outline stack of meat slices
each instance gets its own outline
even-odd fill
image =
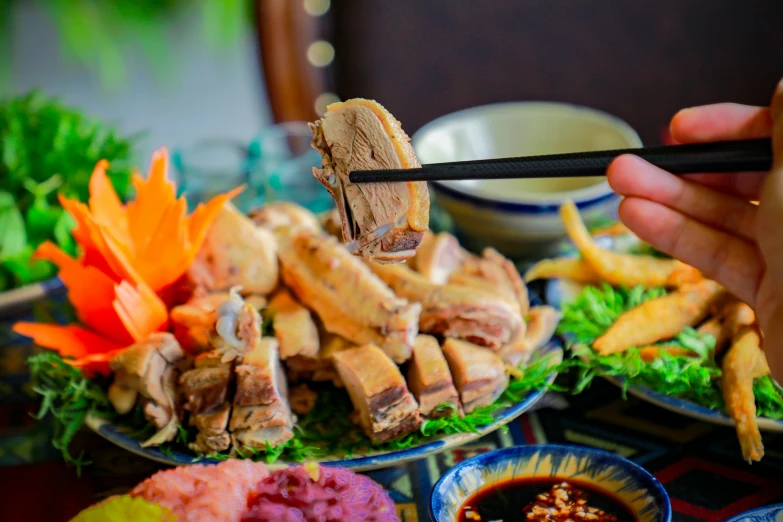
[[[205,454],[243,446],[262,449],[283,443],[292,437],[296,413],[305,414],[317,398],[307,384],[321,382],[345,388],[355,408],[357,422],[374,443],[384,443],[416,431],[424,418],[469,413],[496,400],[508,385],[509,366],[517,367],[550,339],[560,317],[549,307],[530,307],[525,284],[510,261],[491,248],[478,255],[463,250],[454,236],[426,231],[425,186],[387,187],[393,199],[381,200],[376,187],[350,185],[346,171],[355,165],[350,152],[371,154],[373,168],[395,168],[417,164],[404,133],[385,110],[373,102],[362,100],[335,105],[314,127],[314,144],[325,156],[317,177],[348,199],[339,203],[339,218],[332,214],[322,220],[294,203],[271,203],[246,216],[227,204],[175,295],[191,296],[171,311],[172,332],[136,351],[149,355],[146,367],[132,360],[116,361],[115,406],[129,410],[140,396],[150,419],[162,431],[152,443],[170,440],[184,421],[199,431],[191,449]],[[143,380],[148,377],[176,389],[167,394]],[[371,140],[352,150],[344,140]],[[272,331],[265,334],[260,312],[271,321]],[[151,350],[161,357],[150,359]]]

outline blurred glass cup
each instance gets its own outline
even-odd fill
[[[257,168],[258,158],[253,155],[249,147],[240,141],[217,139],[213,139],[200,142],[190,146],[173,150],[173,163],[176,169],[178,194],[186,193],[190,212],[200,203],[205,202],[217,195],[227,192],[241,185],[246,185],[245,190],[232,201],[241,211],[247,212],[259,204],[258,186],[252,186],[251,175]]]
[[[321,167],[321,155],[311,145],[313,136],[306,122],[293,121],[276,124],[263,129],[250,147],[251,155],[259,158],[257,171],[251,175],[252,184],[261,188],[264,201],[268,202],[283,201],[291,201],[297,203],[313,212],[318,213],[326,211],[333,207],[334,203],[330,195],[312,174],[312,167]]]

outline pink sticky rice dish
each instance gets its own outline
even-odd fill
[[[269,472],[264,464],[245,460],[236,460],[232,459],[217,465],[188,465],[158,472],[135,487],[130,494],[148,501],[156,502],[170,509],[177,517],[177,522],[240,522],[247,508],[248,495],[258,483],[269,476]]]
[[[323,466],[318,467],[317,480],[313,479],[304,466],[296,466],[274,472],[259,482],[247,501],[247,510],[241,522],[312,522],[362,521],[375,522],[398,522],[394,504],[386,492],[368,477],[357,474],[347,469]]]

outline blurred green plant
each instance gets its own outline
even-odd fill
[[[35,92],[0,101],[0,292],[54,276],[55,269],[49,262],[32,260],[32,255],[38,245],[50,239],[71,255],[76,254],[76,245],[71,235],[74,222],[58,203],[58,193],[87,202],[90,175],[100,158],[110,161],[109,177],[121,198],[127,198],[131,190],[131,167],[136,136],[121,137],[103,123],[90,120],[78,110]]]
[[[113,89],[125,83],[127,72],[123,51],[128,48],[140,49],[158,77],[165,78],[174,71],[167,33],[168,24],[174,16],[200,10],[204,37],[212,48],[228,47],[240,33],[242,27],[250,17],[251,2],[243,0],[39,0],[35,3],[50,16],[57,28],[62,50],[69,57],[86,67],[88,71],[97,75],[105,88]],[[9,83],[12,66],[11,40],[13,33],[13,13],[19,0],[0,0],[0,87],[5,88]]]

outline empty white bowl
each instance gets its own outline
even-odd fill
[[[412,144],[421,163],[433,163],[613,149],[637,148],[643,145],[636,131],[623,120],[598,110],[563,103],[545,102],[510,102],[474,107],[441,117],[427,124],[413,135]],[[476,249],[492,246],[508,255],[518,257],[551,255],[566,234],[557,211],[566,199],[574,200],[588,222],[598,216],[615,214],[619,198],[613,194],[604,177],[577,179],[435,181],[430,184],[436,200],[452,217],[462,240],[470,247]]]

